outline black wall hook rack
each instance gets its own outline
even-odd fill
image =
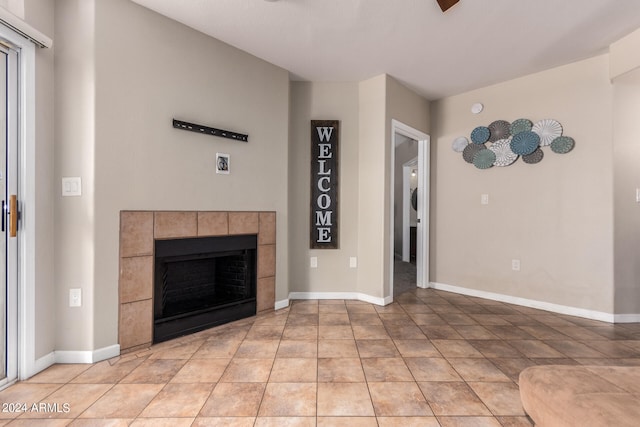
[[[231,139],[238,141],[248,142],[248,135],[234,132],[201,125],[191,123],[174,119],[173,120],[173,128],[204,134],[216,136]]]

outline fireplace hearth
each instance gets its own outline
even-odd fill
[[[156,343],[232,321],[256,315],[256,259],[257,235],[232,236],[161,240],[155,240],[154,309],[154,330],[153,341]]]

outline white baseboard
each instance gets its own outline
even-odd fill
[[[55,364],[89,364],[112,358],[120,355],[120,345],[113,345],[92,351],[53,351],[38,359],[36,359],[33,365],[33,372],[25,372],[21,379],[27,379]]]
[[[615,314],[614,317],[614,323],[640,323],[640,314]]]
[[[85,363],[89,364],[94,363],[120,355],[120,347],[118,344],[91,351],[55,351],[55,363],[67,364],[76,363]]]
[[[26,372],[24,379],[28,378],[38,373],[55,364],[55,352],[51,352],[38,359],[36,359],[33,365],[33,372]]]
[[[498,301],[547,311],[590,319],[612,323],[616,322],[617,318],[614,314],[591,310],[545,302],[483,291],[449,285],[435,282],[431,282],[431,288],[455,293]],[[617,315],[620,316],[636,316],[635,319],[640,318],[640,315]]]
[[[382,306],[385,306],[393,301],[392,297],[380,298],[361,293],[353,292],[291,292],[289,295],[289,300],[307,300],[318,299],[318,300],[327,299],[358,300]]]
[[[282,309],[288,307],[290,302],[289,299],[285,299],[285,300],[276,301],[275,304],[274,309],[277,310]]]

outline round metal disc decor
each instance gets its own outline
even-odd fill
[[[508,138],[499,140],[492,144],[492,146],[488,148],[495,153],[496,159],[493,165],[500,167],[508,166],[517,160],[518,155],[513,152],[510,145],[512,139]]]
[[[561,136],[554,139],[550,145],[553,152],[561,154],[567,153],[573,149],[575,142],[573,138],[565,136]]]
[[[452,147],[453,151],[458,152],[463,152],[464,148],[469,144],[469,141],[466,137],[462,136],[457,138],[453,140]]]
[[[521,132],[513,136],[510,145],[511,148],[514,153],[523,156],[531,153],[536,150],[540,142],[540,138],[537,134],[532,131],[524,131],[526,132]]]
[[[463,158],[466,162],[471,163],[473,163],[473,159],[475,155],[478,151],[486,149],[486,147],[482,144],[469,144],[464,148],[463,153]]]
[[[473,163],[477,168],[482,169],[487,169],[493,166],[496,159],[496,154],[491,150],[485,148],[480,150],[474,155],[473,159]]]
[[[545,119],[539,121],[532,126],[532,131],[539,135],[540,139],[540,146],[547,146],[551,144],[554,139],[562,135],[563,130],[562,126],[558,121],[551,119]]]
[[[529,119],[522,118],[516,120],[511,123],[510,130],[512,135],[527,131],[531,131],[532,130],[533,124]]]
[[[511,134],[510,129],[510,122],[503,120],[498,120],[491,123],[488,127],[490,131],[490,135],[489,140],[490,142],[494,142],[499,140],[508,138]]]
[[[531,164],[539,163],[543,158],[544,154],[543,150],[539,147],[530,154],[522,156],[522,160],[526,163]]]
[[[488,128],[484,126],[477,126],[471,133],[471,139],[474,144],[483,144],[488,141],[491,133],[490,132],[489,128]]]

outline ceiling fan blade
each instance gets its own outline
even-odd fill
[[[438,3],[442,11],[444,12],[446,11],[457,3],[458,3],[459,0],[437,0]]]

